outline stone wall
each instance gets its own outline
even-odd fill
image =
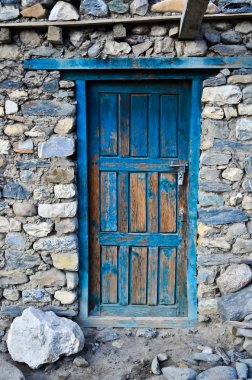
[[[44,309],[52,309],[61,315],[74,316],[78,313],[77,293],[78,281],[78,259],[76,182],[75,121],[75,95],[73,82],[63,80],[60,71],[28,71],[23,69],[23,59],[33,57],[56,57],[60,58],[89,57],[104,58],[118,56],[134,57],[215,56],[249,56],[252,45],[252,23],[244,21],[234,23],[226,22],[204,23],[198,41],[186,42],[177,40],[178,24],[108,28],[73,30],[65,30],[62,37],[56,27],[50,34],[33,30],[15,31],[0,47],[0,185],[1,189],[0,210],[0,316],[16,316],[28,305],[34,305]],[[251,73],[240,71],[223,70],[216,78],[206,81],[203,96],[202,147],[201,168],[200,211],[198,256],[199,310],[202,321],[216,316],[216,306],[219,290],[216,280],[230,262],[240,255],[247,256],[251,247],[250,235],[252,228],[249,220],[251,205],[249,176],[252,172],[249,156],[251,133],[249,112],[252,116]]]

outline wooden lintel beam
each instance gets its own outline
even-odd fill
[[[209,0],[187,0],[186,4],[180,23],[180,28],[179,39],[182,40],[194,40],[198,33],[209,2]]]
[[[36,21],[14,22],[4,22],[0,23],[0,28],[9,28],[17,30],[24,29],[46,29],[50,26],[53,26],[65,28],[70,28],[81,29],[87,27],[108,26],[112,26],[118,24],[123,24],[129,26],[137,24],[167,23],[170,22],[180,22],[181,18],[181,15],[169,16],[162,16],[134,17],[107,18],[103,18],[91,20],[90,19],[77,21]],[[203,19],[206,21],[219,21],[233,19],[252,19],[252,13],[240,13],[238,14],[205,14]]]

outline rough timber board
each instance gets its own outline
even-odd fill
[[[187,0],[183,14],[181,19],[180,28],[179,39],[184,40],[194,39],[197,35],[199,32],[203,17],[206,11],[209,1],[210,0]]]
[[[227,58],[221,57],[208,57],[198,58],[200,57],[193,58],[187,57],[189,58],[113,58],[105,60],[95,59],[87,59],[83,58],[69,59],[39,58],[26,60],[24,62],[24,67],[31,70],[41,70],[39,69],[48,70],[112,70],[116,69],[121,70],[129,70],[140,69],[144,70],[149,69],[163,70],[175,69],[179,70],[186,69],[210,69],[233,68],[252,68],[252,57],[231,57]]]

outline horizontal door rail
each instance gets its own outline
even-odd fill
[[[104,245],[121,246],[119,245],[128,246],[148,246],[155,247],[159,246],[166,247],[176,247],[180,244],[181,238],[176,234],[149,233],[131,233],[109,232],[100,232],[99,237],[100,245]]]
[[[147,159],[149,158],[131,158],[109,157],[100,157],[99,164],[99,168],[106,171],[110,170],[127,171],[147,171],[164,172],[162,171],[177,172],[181,168],[188,166],[188,162],[174,159],[160,158],[154,159],[156,158]]]

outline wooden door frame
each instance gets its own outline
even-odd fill
[[[90,59],[33,59],[25,61],[24,67],[30,70],[63,70],[64,79],[76,81],[77,117],[78,181],[79,229],[80,283],[81,293],[79,298],[80,304],[80,310],[78,320],[84,327],[152,327],[173,328],[194,326],[197,322],[197,289],[196,264],[197,201],[198,197],[198,181],[200,150],[201,108],[202,80],[224,68],[252,68],[252,58],[242,57],[223,58],[219,57],[205,57],[203,58],[113,58],[108,60]],[[179,80],[183,79],[190,80],[192,89],[191,100],[190,134],[189,139],[190,148],[189,153],[189,170],[188,209],[188,251],[187,282],[188,316],[184,317],[163,318],[139,317],[89,317],[88,312],[88,297],[89,293],[88,282],[88,267],[89,263],[88,254],[88,190],[87,177],[88,173],[87,160],[87,130],[86,107],[86,82],[101,80],[124,80],[151,80],[156,79]]]

